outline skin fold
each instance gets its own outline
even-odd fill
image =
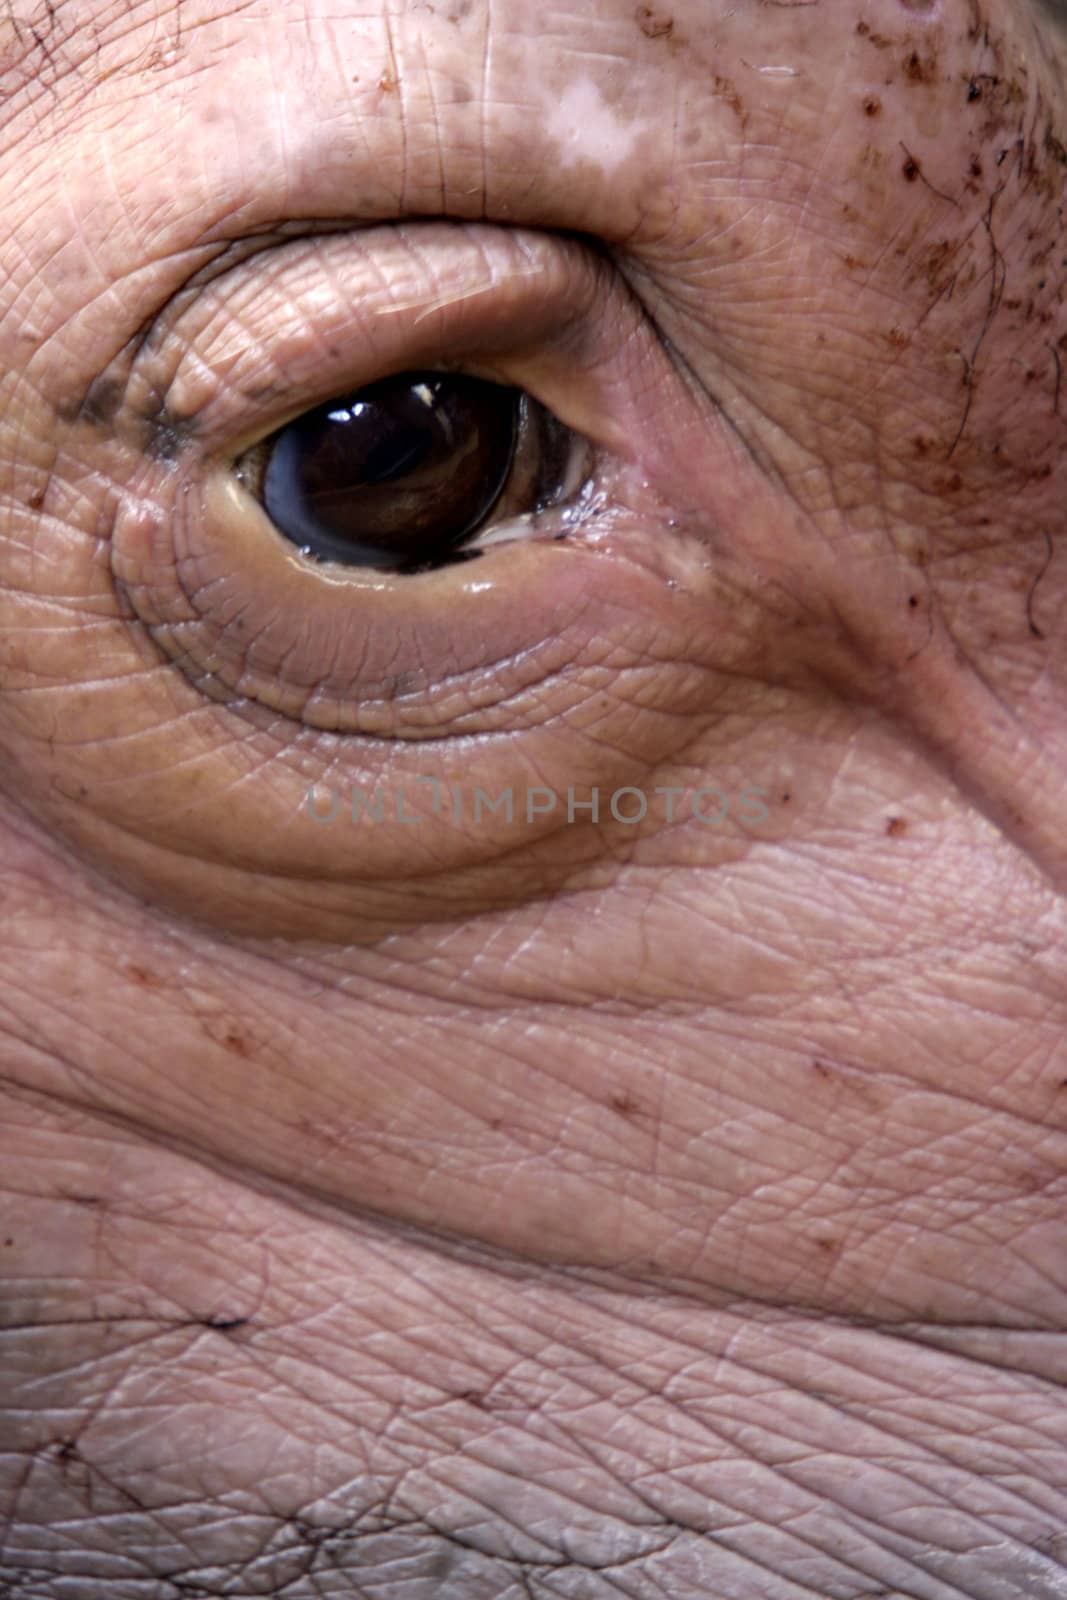
[[[562,0],[175,0],[7,0],[0,27],[0,1596],[47,1600],[162,1600],[263,1595],[421,1600],[860,1600],[1049,1600],[1067,1594],[1067,1047],[1067,226],[1067,17],[1026,0]],[[572,500],[509,523],[475,560],[409,576],[314,566],[276,535],[241,464],[258,443],[311,408],[394,373],[438,367],[523,388],[583,442],[585,486]],[[515,807],[476,813],[476,789]]]

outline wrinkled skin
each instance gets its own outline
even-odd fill
[[[1022,0],[614,0],[536,7],[523,0],[13,2],[0,24],[0,1023],[4,1422],[0,1431],[0,1594],[78,1600],[265,1594],[455,1600],[1049,1597],[1067,1594],[1067,1254],[1062,1217],[1067,1154],[1067,312],[1067,28]],[[548,512],[472,562],[404,578],[315,568],[279,541],[233,463],[303,410],[389,373],[438,363],[522,387],[589,443],[595,494],[578,518]],[[426,777],[460,791],[669,789],[642,820],[435,813]],[[314,820],[306,795],[405,791],[419,820]],[[693,792],[716,783],[736,802],[720,826],[693,817]]]

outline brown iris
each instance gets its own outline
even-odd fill
[[[321,560],[407,572],[445,564],[458,545],[478,530],[499,498],[509,475],[516,449],[520,398],[517,390],[462,374],[402,373],[323,405],[282,429],[272,447],[263,482],[264,506],[278,530],[308,555]]]

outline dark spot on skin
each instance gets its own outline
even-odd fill
[[[746,121],[746,117],[743,105],[735,87],[731,80],[721,75],[715,75],[712,80],[712,84],[715,94],[725,100],[742,124]]]
[[[225,1034],[223,1041],[224,1046],[227,1050],[243,1059],[249,1059],[252,1050],[247,1040],[241,1035],[235,1032]]]
[[[213,1331],[229,1334],[239,1331],[249,1324],[250,1319],[246,1317],[231,1318],[220,1316],[214,1316],[202,1320],[201,1325]]]
[[[625,1091],[617,1091],[611,1095],[611,1105],[619,1114],[629,1119],[633,1117],[640,1109],[639,1104],[633,1096]]]
[[[150,459],[164,463],[172,463],[177,459],[186,440],[193,431],[193,424],[189,421],[180,423],[171,416],[165,405],[147,419],[148,429],[145,452]]]
[[[904,349],[908,347],[909,343],[909,338],[907,334],[899,328],[895,327],[889,330],[885,337],[890,346],[896,349]]]
[[[661,39],[670,37],[674,29],[673,18],[666,17],[647,4],[637,7],[636,18],[641,33],[648,39]]]
[[[458,104],[468,104],[473,98],[473,93],[469,86],[465,83],[456,83],[453,88],[453,103]]]
[[[903,65],[904,74],[908,81],[914,83],[926,84],[936,81],[936,60],[932,57],[922,58],[917,51],[913,50],[904,58]]]
[[[129,975],[134,982],[141,986],[148,987],[160,987],[161,979],[154,973],[148,969],[137,965],[131,965],[127,969]]]
[[[1052,133],[1051,128],[1047,128],[1044,138],[1045,149],[1049,156],[1059,164],[1067,166],[1067,147]]]
[[[826,1252],[835,1252],[840,1249],[840,1242],[832,1238],[818,1238],[816,1241],[817,1247]]]
[[[903,175],[908,182],[914,182],[920,175],[921,169],[915,159],[909,155],[905,159],[901,168]]]
[[[45,499],[45,495],[44,491],[37,491],[29,496],[25,502],[28,507],[33,510],[39,510],[43,506]]]
[[[919,597],[915,595],[910,595],[907,602],[909,609],[918,609],[920,602]]]
[[[787,791],[782,794],[781,800],[783,804],[787,804],[791,802],[792,796],[790,791]]]
[[[873,46],[881,50],[890,47],[892,41],[886,37],[873,31],[866,22],[860,21],[856,26],[856,33],[867,40]]]
[[[4,1246],[9,1247],[13,1246],[15,1240],[11,1237],[4,1238]]]
[[[969,103],[978,100],[981,96],[981,90],[980,86],[975,80],[971,79],[968,84],[967,95],[967,100]]]
[[[863,108],[866,115],[872,118],[877,117],[880,113],[882,108],[880,100],[876,96],[871,96],[863,101]]]
[[[826,1080],[833,1080],[833,1074],[830,1068],[824,1063],[818,1060],[813,1060],[812,1065],[813,1070]]]
[[[395,93],[399,86],[397,77],[391,73],[387,71],[380,76],[377,86],[382,93],[388,94]]]
[[[890,837],[898,837],[906,833],[908,824],[904,818],[900,817],[893,817],[887,820],[885,832]]]
[[[982,164],[979,158],[976,156],[971,159],[969,166],[970,175],[975,178],[980,178],[983,174],[983,169]]]
[[[114,419],[121,407],[125,390],[122,382],[113,376],[102,375],[95,378],[85,393],[78,401],[62,403],[57,410],[61,420],[68,423],[85,422],[93,426],[101,428],[108,426]]]

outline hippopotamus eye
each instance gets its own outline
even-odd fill
[[[427,570],[472,557],[476,551],[456,552],[484,529],[491,514],[503,506],[512,517],[543,508],[558,487],[566,451],[562,425],[518,389],[461,373],[427,371],[399,373],[312,409],[263,442],[238,465],[238,478],[252,487],[277,530],[309,559],[404,573]]]

